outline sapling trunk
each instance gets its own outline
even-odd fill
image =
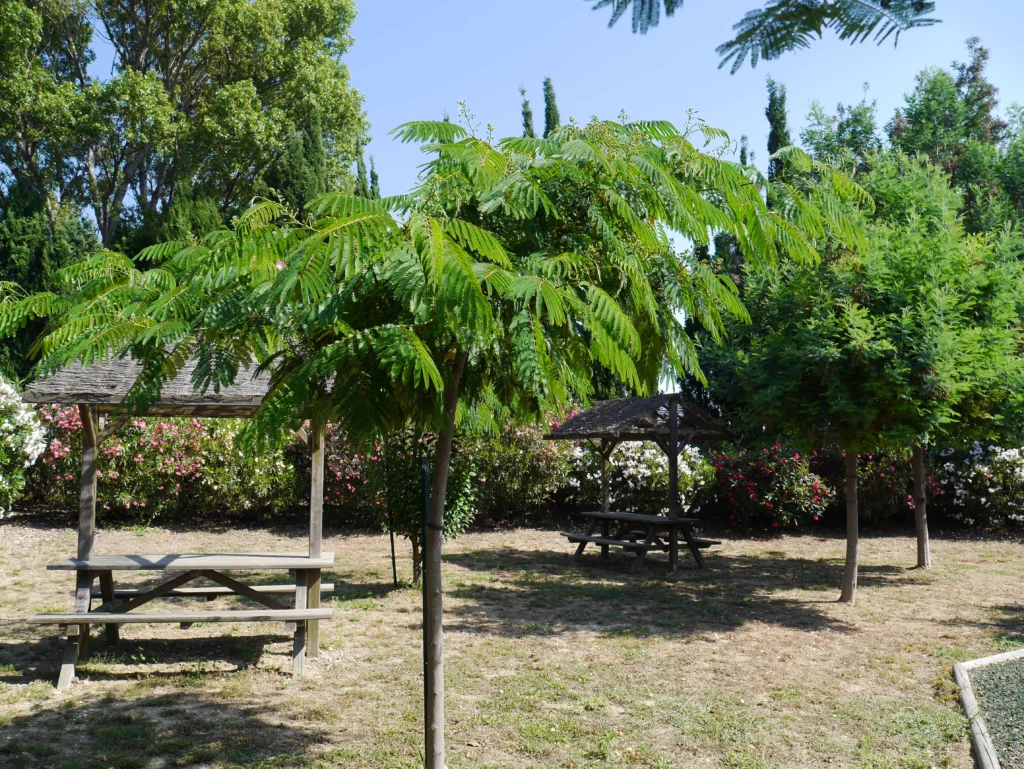
[[[919,445],[914,448],[912,456],[913,484],[913,498],[915,506],[915,518],[917,537],[917,568],[927,569],[931,568],[930,543],[927,519],[926,473],[925,466],[924,445]]]
[[[421,568],[420,545],[418,536],[413,535],[410,538],[412,550],[413,574],[412,583],[416,585],[420,584],[421,574]]]
[[[845,481],[847,524],[847,549],[842,590],[839,601],[854,604],[856,599],[856,594],[858,575],[859,517],[858,510],[858,453],[847,448],[845,460]]]
[[[426,655],[425,710],[425,747],[426,769],[445,769],[443,630],[443,600],[441,573],[441,556],[447,481],[451,458],[460,380],[468,357],[466,352],[458,352],[443,392],[445,424],[438,436],[435,448],[429,512],[424,545],[424,590],[425,612],[424,642]]]

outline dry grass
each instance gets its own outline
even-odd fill
[[[696,572],[688,560],[674,577],[654,558],[643,576],[628,575],[626,556],[571,567],[569,546],[555,532],[531,531],[470,534],[449,545],[446,557],[449,766],[457,767],[860,767],[881,769],[971,766],[963,719],[953,699],[951,663],[1024,644],[1020,596],[1024,549],[1019,543],[936,541],[932,573],[910,571],[914,544],[907,536],[866,539],[858,606],[835,604],[844,546],[839,539],[796,535],[767,541],[733,540],[710,552],[707,572]],[[419,766],[422,709],[419,594],[412,588],[391,589],[386,537],[332,535],[325,547],[336,551],[334,617],[323,629],[323,650],[300,682],[287,676],[290,643],[279,626],[127,626],[116,650],[94,639],[94,654],[67,695],[52,690],[62,652],[54,629],[31,628],[21,620],[36,611],[70,609],[70,574],[43,571],[45,564],[73,553],[73,531],[38,527],[17,520],[0,523],[0,761],[4,767],[341,767],[387,769]],[[101,532],[99,553],[302,550],[301,533],[257,530],[191,533],[155,530]]]

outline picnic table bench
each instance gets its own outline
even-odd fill
[[[693,518],[674,518],[666,516],[621,512],[583,512],[582,517],[591,519],[586,532],[561,532],[570,542],[579,543],[572,560],[579,562],[588,543],[600,545],[602,557],[607,559],[610,545],[635,550],[637,556],[630,568],[635,573],[641,568],[649,551],[656,550],[669,553],[669,570],[673,572],[677,568],[679,539],[681,535],[693,555],[698,568],[704,569],[704,561],[701,550],[721,543],[716,541],[697,538],[692,531],[692,526],[699,521]]]
[[[74,609],[68,613],[39,614],[29,619],[32,624],[60,626],[68,637],[57,688],[67,688],[74,676],[76,662],[88,655],[89,628],[91,624],[105,624],[107,643],[117,644],[121,624],[154,623],[180,624],[184,629],[196,623],[215,622],[284,622],[286,631],[293,634],[292,673],[302,675],[307,651],[307,629],[313,630],[319,622],[332,616],[332,610],[318,607],[321,588],[333,589],[333,585],[321,586],[321,571],[334,565],[334,553],[324,552],[319,555],[272,553],[250,553],[116,555],[70,558],[48,566],[47,570],[74,570],[77,576]],[[132,613],[135,609],[156,599],[168,597],[204,597],[211,600],[223,595],[236,595],[250,599],[264,607],[258,610],[195,611],[148,613]],[[160,571],[181,573],[152,588],[116,588],[113,575],[115,571]],[[294,573],[294,585],[248,585],[224,573],[224,571],[280,570]],[[182,587],[200,577],[213,582],[214,586]],[[294,595],[293,606],[288,606],[275,595]],[[92,601],[98,598],[102,603],[93,610]],[[92,587],[98,578],[99,590]]]

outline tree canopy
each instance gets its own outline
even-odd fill
[[[37,4],[14,0],[0,7],[0,170],[0,204],[15,182],[38,194],[91,207],[104,245],[113,247],[125,230],[166,214],[177,190],[193,188],[213,201],[224,215],[242,210],[254,194],[267,193],[267,174],[298,132],[322,133],[327,178],[332,188],[348,177],[348,168],[365,128],[360,96],[349,84],[348,71],[338,58],[350,44],[349,28],[355,12],[352,0],[314,0],[310,2],[223,0],[194,4],[171,0],[155,4],[100,0]],[[88,73],[95,58],[92,42],[97,32],[109,41],[114,51],[111,77],[99,80]]]

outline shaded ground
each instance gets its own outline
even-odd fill
[[[446,558],[449,767],[723,767],[749,769],[829,766],[898,769],[973,766],[950,674],[951,663],[1024,645],[1020,588],[1024,570],[1024,546],[1013,542],[935,541],[933,572],[910,571],[915,549],[909,537],[889,536],[864,540],[860,598],[855,608],[836,604],[844,543],[839,539],[797,535],[766,541],[730,540],[709,552],[707,572],[697,572],[688,559],[675,577],[653,556],[642,575],[629,575],[627,555],[602,564],[594,555],[577,568],[568,563],[571,549],[555,532],[530,530],[466,535],[448,546]],[[94,638],[95,654],[67,695],[52,690],[61,657],[55,630],[30,627],[22,619],[36,611],[70,609],[71,575],[44,571],[45,565],[73,553],[75,536],[69,528],[37,528],[18,518],[0,522],[0,767],[343,767],[385,769],[419,766],[422,710],[419,591],[392,587],[386,537],[334,535],[324,545],[336,552],[334,618],[323,627],[323,650],[300,682],[288,676],[290,643],[279,625],[126,626],[116,650]],[[302,550],[305,542],[300,531],[172,532],[100,532],[98,553]],[[400,576],[411,574],[403,547]]]

